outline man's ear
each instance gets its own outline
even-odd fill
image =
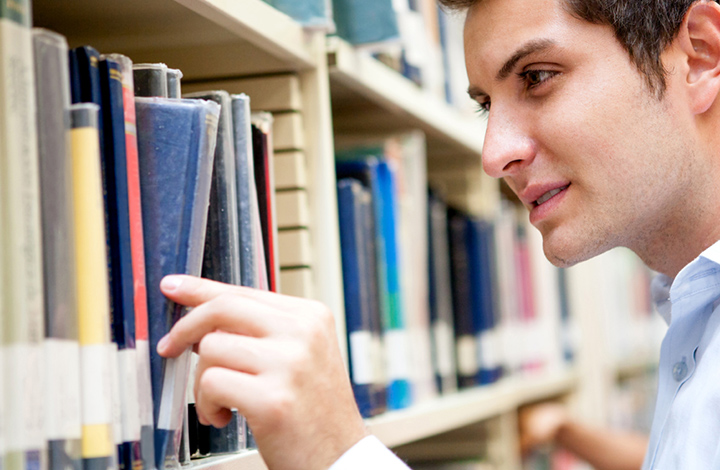
[[[687,59],[687,74],[685,78],[693,113],[702,114],[711,107],[720,93],[720,5],[714,2],[700,2],[693,5],[686,14],[678,39],[680,43],[680,47]]]

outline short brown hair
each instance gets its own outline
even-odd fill
[[[563,0],[566,8],[572,15],[594,24],[606,24],[613,28],[617,39],[627,51],[631,60],[645,76],[650,89],[656,93],[658,97],[662,97],[666,86],[665,77],[667,72],[662,63],[661,54],[676,37],[688,8],[699,0]],[[445,8],[452,10],[466,10],[482,0],[438,0]]]

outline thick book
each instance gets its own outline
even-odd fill
[[[444,394],[453,392],[457,390],[457,369],[455,359],[455,345],[453,318],[452,293],[452,285],[450,265],[450,249],[448,239],[448,231],[447,206],[438,196],[430,191],[428,205],[429,248],[428,253],[429,300],[432,344],[433,369],[438,390]]]
[[[267,276],[264,264],[264,253],[263,246],[258,235],[261,230],[257,188],[255,182],[255,176],[253,146],[253,136],[251,120],[250,99],[247,95],[239,94],[231,97],[235,162],[236,172],[237,204],[239,228],[238,232],[241,272],[240,277],[242,286],[259,288],[263,285],[267,285]]]
[[[136,97],[152,97],[169,98],[168,85],[168,67],[164,64],[160,63],[144,64],[133,64],[134,82],[134,93]]]
[[[101,175],[98,121],[99,107],[92,103],[71,106],[71,136],[73,171],[73,195],[75,218],[75,241],[78,305],[79,338],[81,353],[82,437],[83,469],[103,470],[114,468],[116,464],[116,451],[113,433],[112,400],[112,344],[110,338],[110,308],[105,223]]]
[[[1,237],[3,294],[0,305],[4,334],[2,347],[6,369],[0,386],[4,388],[4,468],[23,469],[44,465],[46,444],[42,424],[42,406],[44,401],[42,359],[44,332],[43,282],[41,214],[35,92],[32,33],[29,1],[21,0],[12,4],[0,1],[0,74],[3,78],[0,90],[0,214],[2,229]]]
[[[398,21],[392,0],[333,0],[333,14],[337,30],[337,35],[354,45],[364,45],[399,39]]]
[[[448,237],[450,249],[450,267],[452,275],[452,297],[458,377],[458,385],[462,388],[469,387],[477,384],[478,374],[479,369],[477,344],[473,326],[471,293],[473,289],[470,279],[470,261],[466,236],[468,217],[458,210],[448,208]]]
[[[373,212],[375,235],[376,263],[384,345],[386,357],[388,386],[387,393],[387,409],[400,409],[409,406],[412,399],[409,364],[407,334],[401,301],[395,212],[396,208],[395,199],[394,176],[387,162],[371,157],[364,160],[338,162],[336,166],[338,179],[349,177],[358,179],[370,190],[373,200]]]
[[[360,182],[354,179],[349,178],[338,180],[338,206],[343,279],[350,373],[353,390],[357,404],[362,415],[367,418],[373,415],[374,407],[372,389],[375,374],[373,368],[373,342],[370,314],[370,290],[367,285],[372,274],[368,270],[365,247],[367,243],[365,236],[364,225],[362,206],[362,194],[365,190]]]
[[[48,444],[48,469],[53,470],[79,470],[81,463],[80,355],[78,333],[73,200],[72,185],[72,164],[70,150],[70,97],[67,41],[62,35],[36,27],[33,31],[36,88],[38,144],[42,209],[43,269],[45,308],[45,425]]]
[[[110,273],[111,309],[111,338],[118,346],[118,387],[117,391],[120,408],[120,436],[116,436],[116,440],[121,443],[118,450],[120,467],[129,469],[142,466],[140,443],[141,428],[137,379],[138,375],[135,342],[135,312],[133,267],[129,211],[129,196],[124,103],[122,76],[120,64],[112,58],[101,58],[99,65],[102,105],[104,145],[102,168],[105,194],[105,204],[107,224],[108,257]]]
[[[146,263],[153,400],[154,404],[156,466],[163,469],[166,463],[177,466],[176,434],[182,425],[189,360],[189,351],[176,359],[163,359],[155,351],[159,341],[188,309],[168,301],[159,289],[161,279],[168,274],[188,274],[197,276],[201,275],[218,119],[220,108],[215,102],[196,100],[171,100],[159,98],[136,98],[136,105]]]
[[[224,283],[236,285],[241,284],[237,195],[237,187],[231,102],[230,95],[222,90],[187,94],[186,98],[211,100],[221,105],[214,161],[202,272],[202,277]],[[233,418],[229,424],[221,429],[208,427],[211,445],[210,452],[216,454],[235,452],[243,448],[244,419],[233,409]]]
[[[141,451],[144,468],[150,470],[155,468],[154,450],[152,392],[150,377],[150,356],[148,338],[147,292],[145,276],[145,263],[140,186],[133,73],[133,64],[129,58],[120,54],[111,54],[107,56],[119,63],[122,80],[126,151],[128,201],[134,294],[135,334],[135,341],[137,365],[138,402],[141,430]]]
[[[269,113],[252,113],[252,132],[255,180],[262,233],[262,240],[264,248],[264,255],[269,291],[279,292],[279,269],[278,238],[277,224],[275,208],[275,195],[273,165],[273,145],[272,134],[273,116]]]

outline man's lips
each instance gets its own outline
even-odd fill
[[[527,206],[531,208],[540,206],[570,186],[570,182],[556,182],[554,183],[528,185],[519,195],[522,202]]]

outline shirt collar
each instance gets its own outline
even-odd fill
[[[668,325],[672,322],[672,305],[679,302],[685,298],[700,291],[704,291],[713,298],[707,300],[716,300],[718,294],[708,292],[706,288],[698,288],[697,283],[708,284],[707,278],[711,276],[715,277],[720,274],[720,240],[703,251],[700,255],[681,270],[674,280],[663,274],[657,274],[651,283],[651,296],[658,312]]]

